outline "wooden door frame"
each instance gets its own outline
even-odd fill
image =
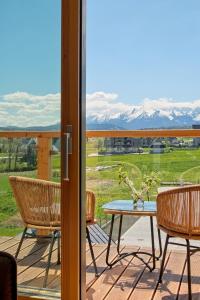
[[[71,299],[76,300],[85,298],[85,248],[86,230],[84,201],[81,202],[85,195],[84,172],[80,172],[85,169],[85,147],[84,143],[85,135],[85,98],[86,94],[85,89],[85,0],[62,0],[62,65],[61,108],[61,158],[61,184],[62,188],[61,193],[61,209],[62,235],[62,256],[61,289],[62,299]],[[69,155],[69,181],[64,179],[65,167],[65,134],[67,125],[72,125],[72,154]]]

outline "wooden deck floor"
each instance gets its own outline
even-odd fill
[[[124,300],[128,299],[135,300],[139,300],[180,299],[178,300],[188,299],[187,290],[187,274],[185,266],[185,251],[172,250],[168,252],[163,279],[163,283],[158,286],[157,283],[160,265],[160,262],[157,262],[157,268],[152,272],[145,268],[139,259],[135,257],[129,257],[117,264],[111,269],[106,266],[105,259],[106,249],[100,245],[95,245],[94,248],[96,259],[96,261],[100,275],[97,279],[94,276],[94,272],[92,264],[88,265],[91,261],[87,251],[87,267],[86,271],[87,295],[87,299],[93,299],[97,300],[101,299],[114,300]],[[193,300],[200,300],[200,254],[197,253],[191,257],[192,277],[192,284]],[[133,251],[137,249],[140,251],[149,250],[136,247],[125,246],[121,251]],[[116,252],[115,247],[112,247],[111,255],[113,259],[116,257]],[[145,261],[149,260],[148,256],[142,255]]]
[[[129,257],[116,265],[111,269],[107,268],[105,261],[106,245],[95,244],[94,247],[95,256],[100,276],[96,279],[88,246],[86,250],[86,259],[87,265],[86,269],[87,299],[93,299],[97,300],[102,299],[126,300],[127,299],[137,300],[180,299],[178,300],[188,299],[187,294],[187,274],[185,268],[185,252],[174,250],[168,253],[162,285],[157,286],[157,282],[160,262],[157,262],[157,267],[151,274],[136,257]],[[44,275],[48,252],[48,242],[34,239],[27,239],[24,243],[20,252],[18,260],[18,284],[25,286],[37,287],[41,288],[43,283]],[[192,269],[192,288],[194,300],[200,299],[200,254],[197,253],[191,257]],[[60,266],[56,265],[56,249],[54,249],[51,268],[49,274],[48,283],[47,288],[59,291],[60,287]],[[19,238],[0,237],[0,251],[4,250],[14,255],[19,241]],[[144,250],[137,247],[124,246],[121,251],[128,251],[136,249],[140,251]],[[111,259],[115,258],[117,254],[114,246],[111,247]],[[149,259],[146,255],[142,257],[147,261]]]
[[[18,282],[19,285],[35,287],[41,288],[43,286],[43,282],[48,253],[49,243],[47,239],[41,239],[37,240],[32,238],[31,239],[27,239],[23,242],[22,247],[17,260]],[[60,283],[60,266],[56,264],[56,249],[54,249],[52,256],[52,262],[51,267],[48,278],[48,283],[47,288],[52,289],[59,289]],[[0,251],[4,251],[8,252],[13,255],[16,251],[19,242],[19,238],[15,237],[14,238],[8,237],[0,237]]]

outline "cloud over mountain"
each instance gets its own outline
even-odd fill
[[[182,102],[174,100],[170,98],[164,98],[154,99],[146,98],[141,103],[136,105],[126,104],[118,100],[118,95],[108,94],[101,92],[90,94],[90,98],[87,102],[87,118],[88,124],[107,124],[107,128],[114,125],[128,129],[157,128],[182,127],[190,127],[192,124],[200,122],[200,99],[194,100],[190,102]]]
[[[182,102],[167,98],[151,99],[147,98],[137,105],[133,104],[124,103],[116,93],[108,93],[101,91],[87,94],[87,122],[88,126],[92,125],[95,130],[95,126],[99,128],[99,124],[105,125],[107,129],[112,128],[140,129],[145,128],[151,128],[184,127],[189,127],[193,124],[200,122],[200,99],[194,100],[190,102]],[[36,95],[25,92],[17,92],[7,94],[0,96],[0,126],[18,126],[22,127],[33,126],[44,126],[61,122],[60,121],[60,93],[41,95]]]

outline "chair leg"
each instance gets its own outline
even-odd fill
[[[57,236],[58,244],[57,257],[57,264],[58,266],[61,262],[60,257],[60,233],[59,231]]]
[[[28,227],[25,227],[23,232],[18,246],[15,254],[15,259],[17,259],[18,255],[22,245],[24,239],[26,234],[27,228]]]
[[[51,243],[50,245],[48,259],[46,270],[45,275],[43,286],[44,287],[46,287],[47,283],[48,276],[51,260],[51,259],[53,248],[55,242],[57,231],[54,231],[52,235]]]
[[[98,272],[95,259],[94,254],[94,253],[92,245],[89,231],[87,225],[86,228],[86,234],[88,241],[91,254],[94,267],[95,271],[95,276],[98,277]]]
[[[158,283],[162,283],[162,278],[164,270],[164,265],[167,251],[168,243],[170,236],[168,235],[167,234],[164,248],[163,256],[161,264],[160,272],[159,276]]]
[[[190,256],[190,243],[188,239],[186,239],[187,249],[187,262],[188,278],[188,299],[191,300],[192,298],[191,283],[191,271]]]

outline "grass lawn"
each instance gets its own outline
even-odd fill
[[[0,235],[4,235],[13,236],[19,233],[21,230],[21,221],[19,225],[17,220],[13,220],[12,217],[17,214],[17,209],[15,200],[12,194],[8,178],[10,174],[11,175],[14,175],[31,177],[35,177],[35,171],[25,171],[27,172],[22,172],[0,173]]]
[[[148,174],[152,171],[157,171],[160,175],[161,182],[177,182],[181,180],[187,181],[195,183],[200,183],[200,149],[194,149],[185,150],[179,149],[181,150],[175,150],[171,152],[162,154],[130,154],[94,157],[87,157],[87,188],[92,190],[95,192],[97,200],[97,217],[102,217],[102,212],[101,207],[103,203],[110,201],[112,199],[130,199],[130,191],[125,187],[118,184],[118,173],[119,167],[123,167],[134,181],[136,186],[139,187],[141,183],[143,176]],[[156,199],[156,188],[151,191],[151,198]],[[101,169],[102,166],[111,166],[107,169]]]

